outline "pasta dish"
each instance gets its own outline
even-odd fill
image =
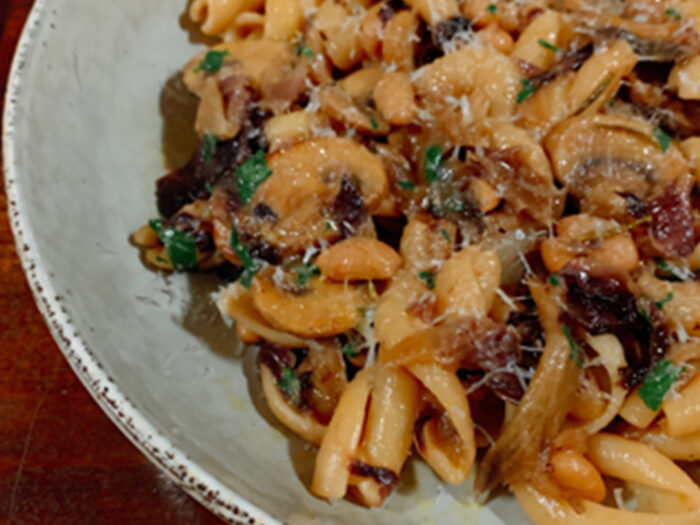
[[[446,483],[461,484],[475,471],[475,492],[484,501],[497,487],[507,487],[538,525],[575,524],[700,525],[700,491],[695,463],[700,454],[700,212],[700,0],[378,0],[192,0],[188,16],[219,43],[193,58],[182,70],[184,85],[199,98],[194,126],[200,142],[188,163],[156,181],[159,214],[133,235],[148,265],[164,271],[212,271],[223,278],[216,304],[242,341],[255,345],[262,388],[270,410],[282,424],[317,447],[311,492],[323,499],[347,498],[364,506],[379,506],[392,494],[408,456],[417,455]]]

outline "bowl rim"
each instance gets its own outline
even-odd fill
[[[105,414],[143,454],[182,489],[220,518],[233,525],[281,525],[281,522],[237,494],[233,490],[187,456],[185,452],[176,447],[133,405],[106,371],[72,322],[65,300],[57,294],[47,270],[35,249],[36,245],[29,223],[22,213],[23,203],[19,181],[23,173],[17,163],[16,149],[20,146],[13,136],[18,123],[17,114],[22,102],[26,77],[25,65],[36,53],[38,32],[49,13],[49,8],[58,9],[56,1],[36,0],[26,21],[15,51],[6,87],[2,137],[4,183],[7,197],[7,214],[14,237],[16,250],[35,302],[59,348],[77,376]]]

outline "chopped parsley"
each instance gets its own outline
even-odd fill
[[[348,343],[344,345],[342,349],[342,353],[349,358],[354,358],[358,356],[359,355],[359,351],[357,350],[356,345],[352,342],[348,342]]]
[[[415,184],[413,183],[414,182],[401,180],[396,183],[400,186],[399,187],[405,190],[412,191],[415,189]]]
[[[670,275],[675,275],[673,270],[669,264],[664,260],[660,259],[656,261],[656,263],[657,267],[664,272]]]
[[[660,300],[654,303],[659,310],[662,310],[664,305],[668,302],[672,300],[674,296],[673,292],[669,292],[667,295]]]
[[[219,51],[215,50],[210,50],[205,56],[194,70],[195,73],[202,71],[209,73],[217,73],[222,67],[224,59],[229,53],[227,50],[223,50]]]
[[[449,233],[448,233],[446,229],[442,228],[440,231],[441,236],[448,242],[451,242],[451,237]]]
[[[209,183],[205,183],[205,189],[210,195],[215,191],[215,187],[213,184]]]
[[[301,399],[301,383],[292,369],[286,367],[282,369],[280,377],[277,380],[277,385],[286,395],[294,406],[299,406]]]
[[[329,232],[333,227],[331,223],[332,222],[327,221],[325,224],[323,231],[324,234]]]
[[[677,20],[678,21],[682,20],[682,16],[680,12],[678,10],[671,8],[669,8],[665,10],[665,14]]]
[[[259,150],[238,168],[235,173],[238,185],[240,204],[245,205],[250,201],[258,186],[268,178],[272,172],[266,163],[264,150]]]
[[[375,131],[379,128],[379,125],[377,121],[372,117],[368,117],[368,120],[370,124],[372,130]]]
[[[690,273],[672,263],[670,263],[662,259],[658,259],[656,262],[657,267],[669,277],[682,281],[683,281],[692,276]]]
[[[310,263],[306,263],[297,265],[293,270],[297,275],[297,283],[300,287],[304,287],[314,276],[321,276],[321,271],[319,267]]]
[[[497,12],[497,8],[498,9],[496,4],[491,3],[486,8],[489,13],[494,14]]]
[[[195,236],[190,232],[182,232],[176,229],[168,227],[164,227],[162,219],[153,219],[149,221],[149,225],[156,233],[163,244],[173,266],[176,271],[182,271],[194,268],[197,264],[197,253]]]
[[[304,55],[306,58],[310,59],[314,58],[314,53],[310,48],[303,44],[300,44],[296,49],[296,55],[300,57],[300,56]]]
[[[258,265],[250,253],[249,248],[241,243],[235,229],[232,229],[230,240],[230,245],[240,260],[243,271],[241,274],[240,279],[241,284],[246,288],[250,288],[252,284],[252,280],[259,269]]]
[[[435,283],[434,276],[431,272],[427,271],[422,271],[417,274],[417,277],[425,282],[429,288],[429,289],[433,290],[435,287]]]
[[[671,137],[660,128],[657,126],[653,128],[653,135],[655,139],[658,143],[661,149],[664,153],[668,150],[671,144]]]
[[[683,370],[675,365],[669,360],[664,358],[658,361],[645,377],[641,387],[638,391],[639,396],[647,407],[655,411],[659,409],[667,393],[682,374]]]
[[[653,325],[652,319],[650,314],[646,308],[642,305],[638,304],[637,308],[640,315],[646,320],[649,325]]]
[[[545,40],[540,38],[537,42],[542,47],[546,49],[555,53],[559,52],[560,48],[553,44]]]
[[[569,356],[576,364],[579,368],[583,366],[583,362],[581,352],[581,350],[575,341],[570,331],[569,327],[565,325],[561,325],[561,329],[567,340],[569,344],[571,350]]]
[[[536,92],[538,88],[534,85],[533,85],[531,81],[527,79],[521,79],[520,82],[522,86],[521,90],[518,94],[516,100],[518,104],[522,103]]]
[[[437,180],[443,160],[443,150],[441,146],[433,144],[427,147],[425,152],[424,165],[426,176],[428,183],[431,183]]]
[[[549,283],[553,286],[558,286],[562,283],[561,282],[559,278],[556,274],[551,274],[548,279]]]
[[[219,141],[219,137],[213,134],[205,134],[202,138],[202,156],[205,164],[210,164],[214,155],[216,152]]]

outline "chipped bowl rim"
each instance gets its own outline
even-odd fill
[[[279,521],[238,494],[187,456],[185,452],[176,447],[132,404],[105,370],[71,321],[68,311],[57,294],[47,270],[35,251],[36,244],[30,225],[22,212],[24,206],[22,194],[28,190],[21,187],[22,170],[17,164],[16,150],[23,146],[14,139],[14,129],[21,125],[17,118],[18,112],[22,105],[25,89],[31,89],[26,80],[25,63],[34,57],[42,23],[48,15],[49,7],[56,4],[47,0],[36,0],[26,21],[14,55],[6,87],[2,135],[3,169],[7,203],[7,214],[14,237],[16,250],[35,302],[59,348],[77,376],[105,414],[144,455],[181,488],[216,515],[232,525],[282,525]]]

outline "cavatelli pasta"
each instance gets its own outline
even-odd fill
[[[193,127],[200,140],[190,162],[157,180],[160,215],[132,235],[147,265],[163,271],[217,271],[230,282],[218,292],[217,304],[242,341],[256,346],[262,389],[269,408],[281,424],[318,447],[311,491],[323,499],[347,498],[366,506],[380,506],[398,484],[405,460],[415,452],[447,483],[464,483],[476,462],[476,491],[507,485],[537,525],[580,524],[694,525],[700,522],[700,488],[674,461],[700,461],[700,203],[696,186],[700,178],[700,23],[697,2],[623,1],[613,13],[608,2],[397,0],[193,0],[187,12],[204,34],[222,39],[184,66],[183,83],[199,101]]]

